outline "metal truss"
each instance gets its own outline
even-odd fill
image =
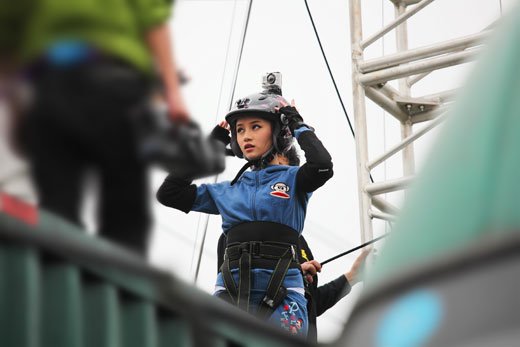
[[[391,0],[395,8],[395,19],[378,31],[364,38],[362,32],[362,15],[361,0],[350,0],[350,23],[351,29],[353,98],[356,135],[356,149],[361,237],[364,242],[373,238],[372,220],[375,218],[390,222],[394,220],[398,209],[379,195],[405,189],[413,179],[415,168],[415,163],[413,142],[441,123],[443,119],[442,115],[456,94],[456,90],[449,90],[434,94],[411,98],[411,91],[414,84],[436,70],[465,63],[475,58],[483,41],[490,33],[490,29],[471,35],[413,49],[408,48],[407,20],[433,2],[435,0]],[[375,158],[368,158],[368,143],[365,99],[367,97],[400,123],[401,131],[401,141]],[[370,174],[373,169],[387,160],[398,152],[402,152],[403,177],[382,182],[372,182]],[[396,33],[397,52],[372,59],[364,60],[364,52],[366,48],[394,29]],[[393,80],[398,80],[398,90],[386,83]],[[421,122],[429,122],[419,130],[414,129],[414,125]]]

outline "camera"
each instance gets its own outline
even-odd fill
[[[144,162],[160,167],[179,178],[188,178],[195,179],[215,175],[224,171],[226,151],[223,143],[211,138],[206,138],[197,123],[191,122],[181,123],[169,121],[166,108],[162,110],[158,108],[151,108],[146,112],[136,113],[132,120],[134,132],[139,142],[138,149],[139,158]]]
[[[266,90],[271,93],[275,94],[282,95],[282,76],[280,72],[269,72],[271,73],[266,73],[263,77],[262,82],[262,86],[264,90]]]

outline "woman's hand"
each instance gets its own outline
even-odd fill
[[[228,123],[226,123],[228,122],[224,120],[222,121],[217,125],[220,127],[225,129],[229,132],[230,131],[230,127]]]
[[[310,260],[312,261],[308,261],[301,264],[301,268],[305,278],[308,283],[313,283],[313,276],[314,276],[319,272],[321,272],[321,265],[318,261],[314,260]]]
[[[359,273],[365,262],[368,255],[371,253],[372,249],[370,248],[368,249],[364,249],[361,254],[357,257],[352,266],[350,270],[345,275],[348,281],[351,286],[360,281],[359,274]]]
[[[185,105],[184,101],[179,92],[171,92],[166,96],[166,101],[168,108],[168,112],[170,119],[174,122],[186,123],[190,121],[190,117],[188,109]]]
[[[210,135],[210,138],[217,140],[221,142],[225,145],[227,146],[230,142],[231,139],[229,133],[230,135],[230,127],[228,123],[224,120],[219,123],[212,131]]]
[[[296,109],[294,100],[291,101],[291,106],[289,106],[284,100],[280,100],[282,107],[276,110],[284,116],[287,121],[287,124],[290,130],[293,135],[295,130],[304,125],[305,125],[302,117]]]

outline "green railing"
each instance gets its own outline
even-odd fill
[[[78,228],[44,212],[39,212],[36,219],[29,223],[6,213],[0,212],[0,346],[4,347],[120,347],[211,346],[305,346],[305,342],[293,338],[257,319],[173,277],[146,264],[142,259],[112,244],[88,235]]]

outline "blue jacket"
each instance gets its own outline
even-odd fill
[[[289,226],[301,234],[303,230],[307,204],[312,192],[322,186],[333,174],[331,157],[321,142],[312,131],[304,130],[296,136],[301,149],[305,151],[306,163],[302,166],[283,166],[273,165],[261,170],[245,172],[233,187],[227,182],[195,186],[190,178],[177,177],[174,172],[167,177],[157,193],[157,198],[162,204],[185,212],[196,211],[212,214],[221,214],[223,221],[223,231],[226,232],[231,228],[241,223],[253,221],[263,221],[279,223]],[[286,288],[303,288],[303,279],[298,269],[289,269],[283,284]],[[269,279],[272,270],[253,269],[253,283],[257,275],[260,282],[252,285],[259,285]],[[222,275],[218,274],[217,287],[223,287]],[[233,269],[234,276],[238,276],[237,269]]]
[[[264,169],[245,172],[235,185],[231,186],[229,181],[213,184],[203,184],[197,187],[196,197],[191,210],[212,214],[221,214],[223,222],[222,227],[224,232],[241,223],[253,221],[259,221],[274,222],[286,225],[301,233],[304,227],[307,204],[312,193],[299,191],[296,182],[296,174],[301,167],[272,165]]]

